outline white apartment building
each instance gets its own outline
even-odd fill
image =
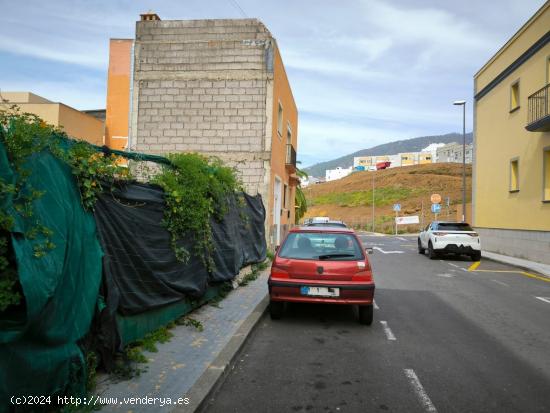
[[[449,162],[456,163],[463,163],[463,146],[461,143],[457,143],[453,142],[437,149],[437,155],[436,162],[439,163]],[[466,163],[472,163],[472,156],[473,144],[465,145],[466,153],[465,159]]]
[[[365,156],[359,157],[354,157],[353,169],[358,170],[376,170],[376,164],[382,162],[391,162],[390,168],[413,165],[431,163],[435,162],[435,158],[436,154],[434,149],[431,145],[421,152],[416,152],[400,153],[392,155]]]
[[[326,170],[325,175],[325,179],[327,182],[330,181],[337,180],[349,175],[353,172],[353,167],[346,168],[338,167],[336,169],[328,170]]]

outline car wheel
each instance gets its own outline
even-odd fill
[[[276,301],[270,301],[269,307],[270,315],[271,319],[276,320],[282,318],[284,309],[284,302]]]
[[[434,259],[437,257],[437,254],[433,248],[431,241],[430,241],[428,245],[428,255],[429,259],[433,260]]]
[[[373,321],[373,306],[371,305],[366,305],[364,306],[360,306],[358,307],[359,311],[359,322],[362,324],[367,325],[371,325]]]
[[[422,247],[421,241],[422,240],[418,239],[418,253],[424,255],[425,253],[425,249],[423,248]]]
[[[481,252],[479,251],[472,253],[471,256],[470,255],[472,261],[480,261],[481,259]]]

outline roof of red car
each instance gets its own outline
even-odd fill
[[[340,233],[354,233],[354,230],[349,228],[334,226],[335,227],[325,226],[301,226],[292,228],[289,232],[317,232]]]

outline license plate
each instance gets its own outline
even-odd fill
[[[339,297],[339,288],[323,287],[315,287],[301,286],[301,294],[311,296],[332,297]]]

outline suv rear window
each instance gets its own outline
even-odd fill
[[[438,230],[449,231],[473,231],[469,224],[465,223],[439,223],[437,227]]]
[[[321,223],[315,222],[313,223],[308,224],[305,226],[324,227],[340,227],[347,228],[347,227],[344,223],[338,222],[333,222]]]
[[[341,261],[360,260],[364,259],[363,249],[354,236],[350,234],[343,234],[316,232],[290,233],[279,252],[279,256],[283,258],[314,260]]]

